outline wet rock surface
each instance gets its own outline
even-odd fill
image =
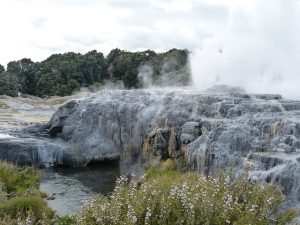
[[[60,140],[56,140],[46,139],[35,137],[26,137],[28,138],[12,136],[8,139],[2,138],[0,140],[0,156],[1,160],[9,161],[22,166],[25,165],[31,165],[43,167],[54,166],[80,166],[83,162],[77,157],[75,152],[72,152],[70,148],[64,143]]]
[[[49,126],[47,123],[51,118],[53,114],[59,107],[63,103],[72,98],[80,98],[88,95],[88,93],[80,93],[75,95],[66,97],[55,97],[44,99],[30,96],[14,98],[2,96],[0,96],[0,160],[6,160],[21,165],[51,166],[58,165],[80,166],[81,164],[85,164],[86,162],[77,157],[76,153],[69,146],[69,144],[59,139],[49,138],[48,130]]]
[[[13,138],[3,138],[0,142],[0,157],[10,160],[28,161],[42,164],[47,157],[50,166],[63,164],[75,166],[83,166],[90,162],[108,159],[122,159],[130,156],[143,154],[153,163],[157,163],[161,160],[172,158],[184,169],[207,173],[226,168],[234,168],[237,174],[246,167],[250,166],[250,175],[252,180],[259,180],[266,183],[272,182],[281,185],[282,189],[290,198],[300,199],[300,102],[286,100],[277,95],[253,95],[236,89],[232,90],[212,90],[208,93],[201,93],[189,90],[165,90],[102,91],[94,94],[87,98],[78,100],[71,100],[62,105],[53,116],[50,122],[46,125],[20,129],[12,134]],[[29,134],[29,138],[20,137],[25,133]],[[15,138],[20,142],[15,144]],[[42,158],[39,154],[45,154]]]

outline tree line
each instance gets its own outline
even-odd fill
[[[102,86],[106,80],[113,81],[122,81],[126,89],[141,88],[145,86],[144,80],[141,76],[150,76],[152,84],[159,85],[185,85],[189,84],[190,78],[190,71],[188,61],[188,51],[184,50],[172,49],[167,52],[161,53],[157,53],[151,50],[136,52],[131,52],[118,49],[114,49],[105,57],[102,53],[95,50],[89,52],[85,54],[70,52],[62,54],[53,54],[45,60],[40,62],[34,62],[28,58],[9,62],[5,71],[4,66],[0,65],[0,95],[18,96],[19,93],[41,97],[50,96],[64,96],[69,95],[83,87]]]

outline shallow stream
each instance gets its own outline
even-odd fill
[[[110,163],[99,166],[93,166],[85,168],[48,168],[44,170],[42,181],[39,188],[50,196],[53,196],[53,200],[48,200],[48,203],[51,208],[56,211],[59,216],[72,214],[76,211],[80,210],[83,201],[88,199],[97,194],[103,194],[105,195],[111,193],[114,188],[116,180],[120,173],[119,165],[114,163]]]

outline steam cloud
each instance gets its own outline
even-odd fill
[[[253,5],[250,7],[244,7],[236,4],[231,6],[228,24],[225,31],[216,36],[205,40],[201,48],[194,50],[190,57],[193,75],[194,84],[198,89],[203,90],[215,84],[225,84],[235,86],[241,86],[250,92],[261,93],[274,93],[281,94],[286,98],[300,98],[300,23],[300,0],[253,0]]]
[[[138,78],[140,82],[143,86],[145,88],[151,88],[153,85],[153,67],[150,65],[149,65],[145,64],[147,65],[143,65],[137,70],[139,71],[138,76]]]
[[[181,68],[179,69],[175,69],[178,64],[178,63],[177,59],[172,57],[165,57],[167,58],[163,59],[163,63],[159,72],[159,74],[155,76],[154,71],[153,65],[149,64],[145,64],[141,65],[138,69],[138,79],[143,88],[149,88],[170,87],[180,87],[190,85],[189,75],[190,71],[190,67],[189,63]]]

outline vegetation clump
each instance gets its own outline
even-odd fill
[[[32,168],[27,167],[23,168],[17,167],[9,163],[4,162],[0,162],[0,224],[7,224],[11,225],[20,224],[51,224],[51,221],[54,215],[52,211],[47,205],[43,198],[44,194],[39,191],[39,185],[41,174],[39,170]]]
[[[43,195],[38,189],[40,177],[40,172],[32,168],[20,168],[5,162],[0,162],[0,225],[4,224],[15,225],[23,224],[44,225],[48,224],[69,225],[94,225],[98,224],[109,225],[170,225],[177,224],[188,225],[207,224],[214,225],[233,224],[237,225],[248,224],[262,225],[269,224],[285,224],[293,219],[297,214],[292,210],[281,212],[280,207],[284,201],[284,197],[277,187],[270,185],[262,186],[258,183],[249,182],[247,172],[239,180],[234,180],[224,172],[206,177],[198,173],[181,173],[176,170],[172,161],[163,163],[162,168],[149,168],[144,176],[138,180],[131,180],[127,177],[122,177],[118,179],[115,189],[110,196],[97,196],[85,202],[81,211],[76,213],[72,216],[66,216],[59,218],[55,221],[53,212],[48,207],[43,199]]]
[[[91,225],[96,224],[123,225],[138,224],[165,225],[182,224],[186,225],[205,224],[215,225],[226,224],[284,224],[294,218],[295,214],[292,210],[282,213],[279,209],[284,200],[282,193],[274,186],[270,185],[262,186],[257,183],[250,183],[246,174],[237,181],[232,181],[230,177],[224,173],[221,173],[207,177],[196,173],[182,173],[172,170],[168,170],[150,169],[142,180],[136,181],[134,180],[130,181],[125,177],[121,177],[118,181],[115,189],[111,196],[98,196],[91,200],[84,203],[83,207],[81,212],[74,215],[74,224]]]
[[[70,52],[62,54],[54,54],[41,62],[34,62],[29,58],[8,62],[6,71],[4,66],[0,65],[0,95],[7,95],[15,97],[20,93],[24,95],[33,95],[41,97],[50,96],[62,96],[71,95],[74,91],[78,91],[82,87],[89,87],[93,90],[97,90],[108,80],[113,82],[118,81],[122,81],[126,89],[144,87],[143,80],[139,75],[140,74],[147,77],[151,76],[155,84],[159,85],[163,83],[170,85],[179,83],[185,85],[189,84],[190,76],[190,72],[188,64],[188,51],[184,50],[173,49],[164,53],[157,53],[150,50],[139,52],[131,52],[118,49],[114,49],[105,57],[102,53],[95,50],[84,54]]]

